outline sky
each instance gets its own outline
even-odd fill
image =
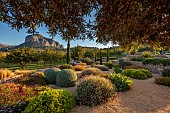
[[[18,33],[18,31],[14,29],[12,31],[11,27],[4,23],[0,22],[0,43],[4,44],[13,45],[18,45],[22,43],[24,43],[25,39],[26,36],[30,34],[26,33],[27,31],[27,29],[21,29]],[[111,46],[111,44],[106,45],[108,46],[101,45],[103,44],[98,44],[94,41],[84,40],[86,41],[78,40],[74,40],[76,41],[71,41],[71,47],[78,46],[76,45],[85,46],[92,47],[105,48],[109,46],[110,48]],[[47,30],[45,26],[41,26],[43,27],[37,28],[37,30],[38,32],[45,37],[50,38],[49,33],[48,35]],[[54,40],[58,42],[63,45],[64,45],[65,49],[67,45],[67,42],[61,39],[63,38],[58,35],[57,34],[54,38]]]

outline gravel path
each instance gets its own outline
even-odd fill
[[[72,113],[170,113],[170,89],[169,87],[160,85],[154,84],[154,80],[156,76],[160,76],[158,75],[156,75],[152,78],[150,78],[146,80],[141,80],[131,79],[134,80],[134,84],[132,85],[132,89],[126,92],[117,93],[117,96],[106,103],[98,106],[93,107],[83,106],[77,106],[73,108]]]

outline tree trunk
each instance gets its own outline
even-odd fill
[[[100,63],[102,66],[102,52],[100,50]]]
[[[70,39],[68,39],[67,48],[67,64],[70,64],[71,63],[70,52]]]
[[[109,49],[107,49],[107,63],[109,60]]]
[[[95,53],[95,63],[97,60],[97,53]]]

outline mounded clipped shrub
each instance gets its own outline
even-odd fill
[[[147,75],[143,72],[139,70],[134,70],[133,72],[132,70],[130,77],[136,79],[141,79],[142,80],[147,78]]]
[[[144,79],[149,78],[153,76],[151,72],[145,69],[126,69],[128,70],[124,70],[122,73],[122,75],[136,79]]]
[[[129,77],[131,76],[132,71],[134,71],[134,69],[126,69],[128,70],[124,70],[122,73],[122,75]]]
[[[104,65],[108,67],[110,69],[114,68],[113,67],[113,63],[111,62],[106,62]]]
[[[91,76],[91,77],[86,78],[82,81],[78,85],[76,90],[77,94],[76,98],[79,104],[82,105],[93,106],[98,105],[102,103],[107,101],[110,98],[114,96],[114,90],[115,90],[114,86],[109,80],[102,77]]]
[[[149,70],[143,69],[138,69],[141,71],[145,73],[148,79],[149,78],[153,76],[151,72]]]
[[[69,92],[65,90],[61,89],[56,89],[58,90],[51,90],[40,92],[38,96],[34,97],[30,100],[28,105],[24,111],[24,113],[67,113],[71,111],[71,110],[75,105],[75,99],[73,95]]]
[[[34,84],[39,85],[46,85],[47,83],[45,80],[45,74],[42,72],[36,72],[35,74],[30,77],[29,82],[28,80],[29,85],[36,85]]]
[[[170,77],[158,77],[156,78],[155,79],[155,83],[161,85],[169,86],[170,88]]]
[[[109,71],[109,68],[107,66],[101,65],[95,65],[94,68],[97,68],[103,71]]]
[[[50,84],[55,84],[56,82],[56,77],[59,71],[62,71],[60,69],[56,68],[51,68],[45,71],[45,80]]]
[[[87,65],[91,65],[93,62],[90,58],[86,57],[88,58],[84,58],[84,60],[82,62],[86,63]]]
[[[74,71],[70,69],[64,69],[60,71],[60,73],[59,71],[57,76],[56,79],[56,85],[60,87],[70,87],[75,86],[77,80],[77,76],[75,72],[76,71]]]
[[[63,69],[70,69],[74,70],[74,67],[72,65],[68,64],[64,64],[60,66],[61,71]]]
[[[104,74],[100,69],[96,68],[88,68],[84,70],[81,72],[81,77],[88,75],[100,76]]]
[[[85,69],[86,67],[87,66],[79,65],[75,65],[74,68],[75,71],[81,71]]]
[[[129,90],[133,82],[133,81],[128,79],[128,77],[124,76],[123,76],[120,74],[112,74],[112,76],[110,78],[111,82],[115,85],[116,91],[121,92]]]
[[[162,72],[162,76],[166,77],[170,76],[170,69],[168,68],[164,69]]]
[[[116,74],[121,73],[122,73],[123,69],[119,67],[115,67],[114,70],[114,71]]]

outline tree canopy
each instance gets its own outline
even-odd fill
[[[55,36],[55,34],[60,33],[62,37],[66,40],[92,38],[97,38],[97,42],[103,43],[111,41],[114,43],[117,43],[123,47],[130,47],[135,44],[139,45],[142,44],[148,44],[152,46],[170,46],[170,5],[169,0],[85,0],[25,0],[0,0],[0,21],[4,22],[8,24],[13,28],[19,30],[24,27],[28,27],[31,25],[37,25],[38,27],[44,24],[48,27],[50,36]],[[93,22],[89,21],[89,23],[85,18],[85,16],[92,16],[92,18],[95,18]],[[91,11],[95,11],[95,14],[91,15]]]

